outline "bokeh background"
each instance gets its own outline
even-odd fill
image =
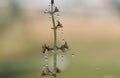
[[[61,63],[58,65],[62,64],[63,68],[64,68],[61,74],[58,75],[58,78],[114,78],[120,78],[120,0],[55,0],[56,5],[58,6],[61,12],[60,13],[60,20],[62,23],[64,27],[64,34],[61,34],[60,30],[59,32],[58,30],[58,43],[61,44],[63,38],[68,41],[69,47],[70,45],[70,50],[66,56],[65,62]],[[51,45],[53,44],[53,33],[51,29],[50,30],[52,24],[50,20],[49,15],[44,14],[45,9],[49,7],[48,6],[50,2],[50,0],[0,0],[0,78],[40,78],[40,73],[42,69],[41,67],[44,63],[43,55],[41,52],[41,46],[45,43]],[[71,54],[75,54],[75,57],[71,56]]]

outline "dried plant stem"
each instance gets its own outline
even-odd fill
[[[51,12],[53,13],[51,13],[53,25],[54,35],[54,47],[58,46],[57,45],[57,29],[55,28],[56,24],[55,26],[55,20],[53,10],[53,5],[51,5]]]
[[[53,47],[49,47],[49,45],[44,44],[42,47],[42,51],[45,55],[44,54],[45,58],[45,60],[46,58],[48,62],[48,52],[53,51],[52,54],[53,52],[53,71],[50,70],[48,66],[49,65],[46,65],[46,69],[43,70],[41,74],[41,76],[54,76],[52,77],[57,78],[57,74],[60,73],[61,73],[61,71],[57,66],[57,54],[58,52],[56,51],[61,50],[64,54],[68,48],[69,50],[69,48],[66,41],[63,45],[59,46],[57,44],[57,29],[62,28],[63,28],[63,27],[60,21],[55,18],[55,17],[59,15],[56,13],[59,13],[59,8],[58,10],[57,6],[54,5],[54,0],[51,0],[51,10],[50,8],[47,12],[43,12],[46,13],[50,14],[52,19],[52,23],[53,27],[50,29],[53,29],[53,32],[54,36],[53,34],[54,38]]]
[[[57,54],[54,54],[54,70],[55,74],[54,72],[54,78],[57,78],[56,67],[57,69],[56,65],[57,67]]]
[[[55,24],[55,17],[54,18],[53,5],[51,5],[51,16],[52,16],[53,30],[54,31],[54,49],[56,49],[57,46],[57,29],[55,28],[56,27],[56,24]],[[53,56],[53,69],[54,69],[54,78],[57,78],[56,68],[57,68],[57,55],[55,51],[54,56]],[[56,50],[55,50],[56,51]]]

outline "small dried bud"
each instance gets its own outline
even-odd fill
[[[45,53],[46,49],[45,45],[43,46],[42,47],[42,52]]]
[[[59,73],[61,73],[61,70],[58,68],[56,68],[56,72]]]
[[[54,12],[54,13],[57,12],[59,12],[59,10],[56,6]]]
[[[48,45],[47,47],[45,43],[43,47],[42,45],[42,52],[45,53],[47,49],[49,52],[50,50],[49,46]]]
[[[54,4],[54,0],[51,0],[51,4],[53,5]]]
[[[59,28],[63,28],[62,24],[58,21],[56,22],[58,22],[57,27]]]
[[[64,53],[66,50],[66,49],[70,49],[69,48],[67,44],[67,42],[65,42],[65,44],[60,47],[60,51],[61,49]]]
[[[43,71],[42,70],[41,76],[46,76],[46,73]]]
[[[63,44],[60,48],[60,51],[61,49],[64,53],[65,51],[64,45]]]
[[[68,42],[65,42],[64,47],[67,49],[69,49],[69,47],[67,43]]]

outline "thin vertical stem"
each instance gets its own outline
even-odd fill
[[[54,35],[54,45],[56,48],[57,42],[57,31],[55,27],[56,25],[55,24],[55,20],[53,10],[53,5],[51,5],[51,13],[53,25]]]
[[[56,78],[57,78],[56,67],[57,69],[56,65],[57,67],[57,54],[55,52],[54,56],[53,60],[54,58],[54,73],[55,71],[54,76]]]
[[[56,27],[54,14],[53,7],[52,3],[51,6],[51,13],[53,26],[54,36],[54,48],[56,48],[57,44],[57,29],[54,27]],[[54,74],[54,78],[57,78],[56,68],[57,66],[57,55],[58,54],[54,53],[53,60],[53,64]]]

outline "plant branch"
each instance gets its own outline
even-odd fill
[[[54,36],[54,50],[56,51],[57,43],[57,29],[54,27],[56,27],[54,14],[53,8],[54,8],[52,4],[51,5],[51,13],[53,26]],[[57,78],[56,67],[57,69],[57,56],[56,52],[54,54],[53,63],[54,74],[54,78]]]
[[[57,29],[54,27],[56,26],[55,23],[54,13],[53,9],[53,5],[51,5],[51,13],[53,26],[54,34],[54,47],[58,46],[57,45]]]
[[[47,76],[45,75],[52,76],[55,78],[57,78],[57,73],[61,73],[61,71],[58,67],[57,69],[57,51],[60,50],[64,53],[65,53],[68,48],[69,50],[68,44],[67,46],[67,42],[66,42],[62,45],[59,47],[57,45],[57,29],[59,28],[63,28],[63,27],[60,21],[55,18],[56,15],[55,14],[59,12],[59,8],[58,10],[57,6],[54,6],[54,0],[51,0],[51,7],[50,5],[51,9],[46,12],[43,13],[47,13],[51,15],[52,23],[53,27],[50,29],[53,29],[53,35],[54,33],[53,37],[54,37],[53,43],[54,43],[52,48],[45,44],[42,46],[42,51],[45,55],[44,54],[46,60],[47,59],[47,60],[48,61],[48,52],[50,51],[54,51],[53,54],[53,71],[50,71],[49,67],[48,69],[48,65],[46,67],[47,68],[43,70],[41,74],[41,76]],[[47,62],[47,64],[49,63]],[[46,57],[47,55],[47,58]]]

